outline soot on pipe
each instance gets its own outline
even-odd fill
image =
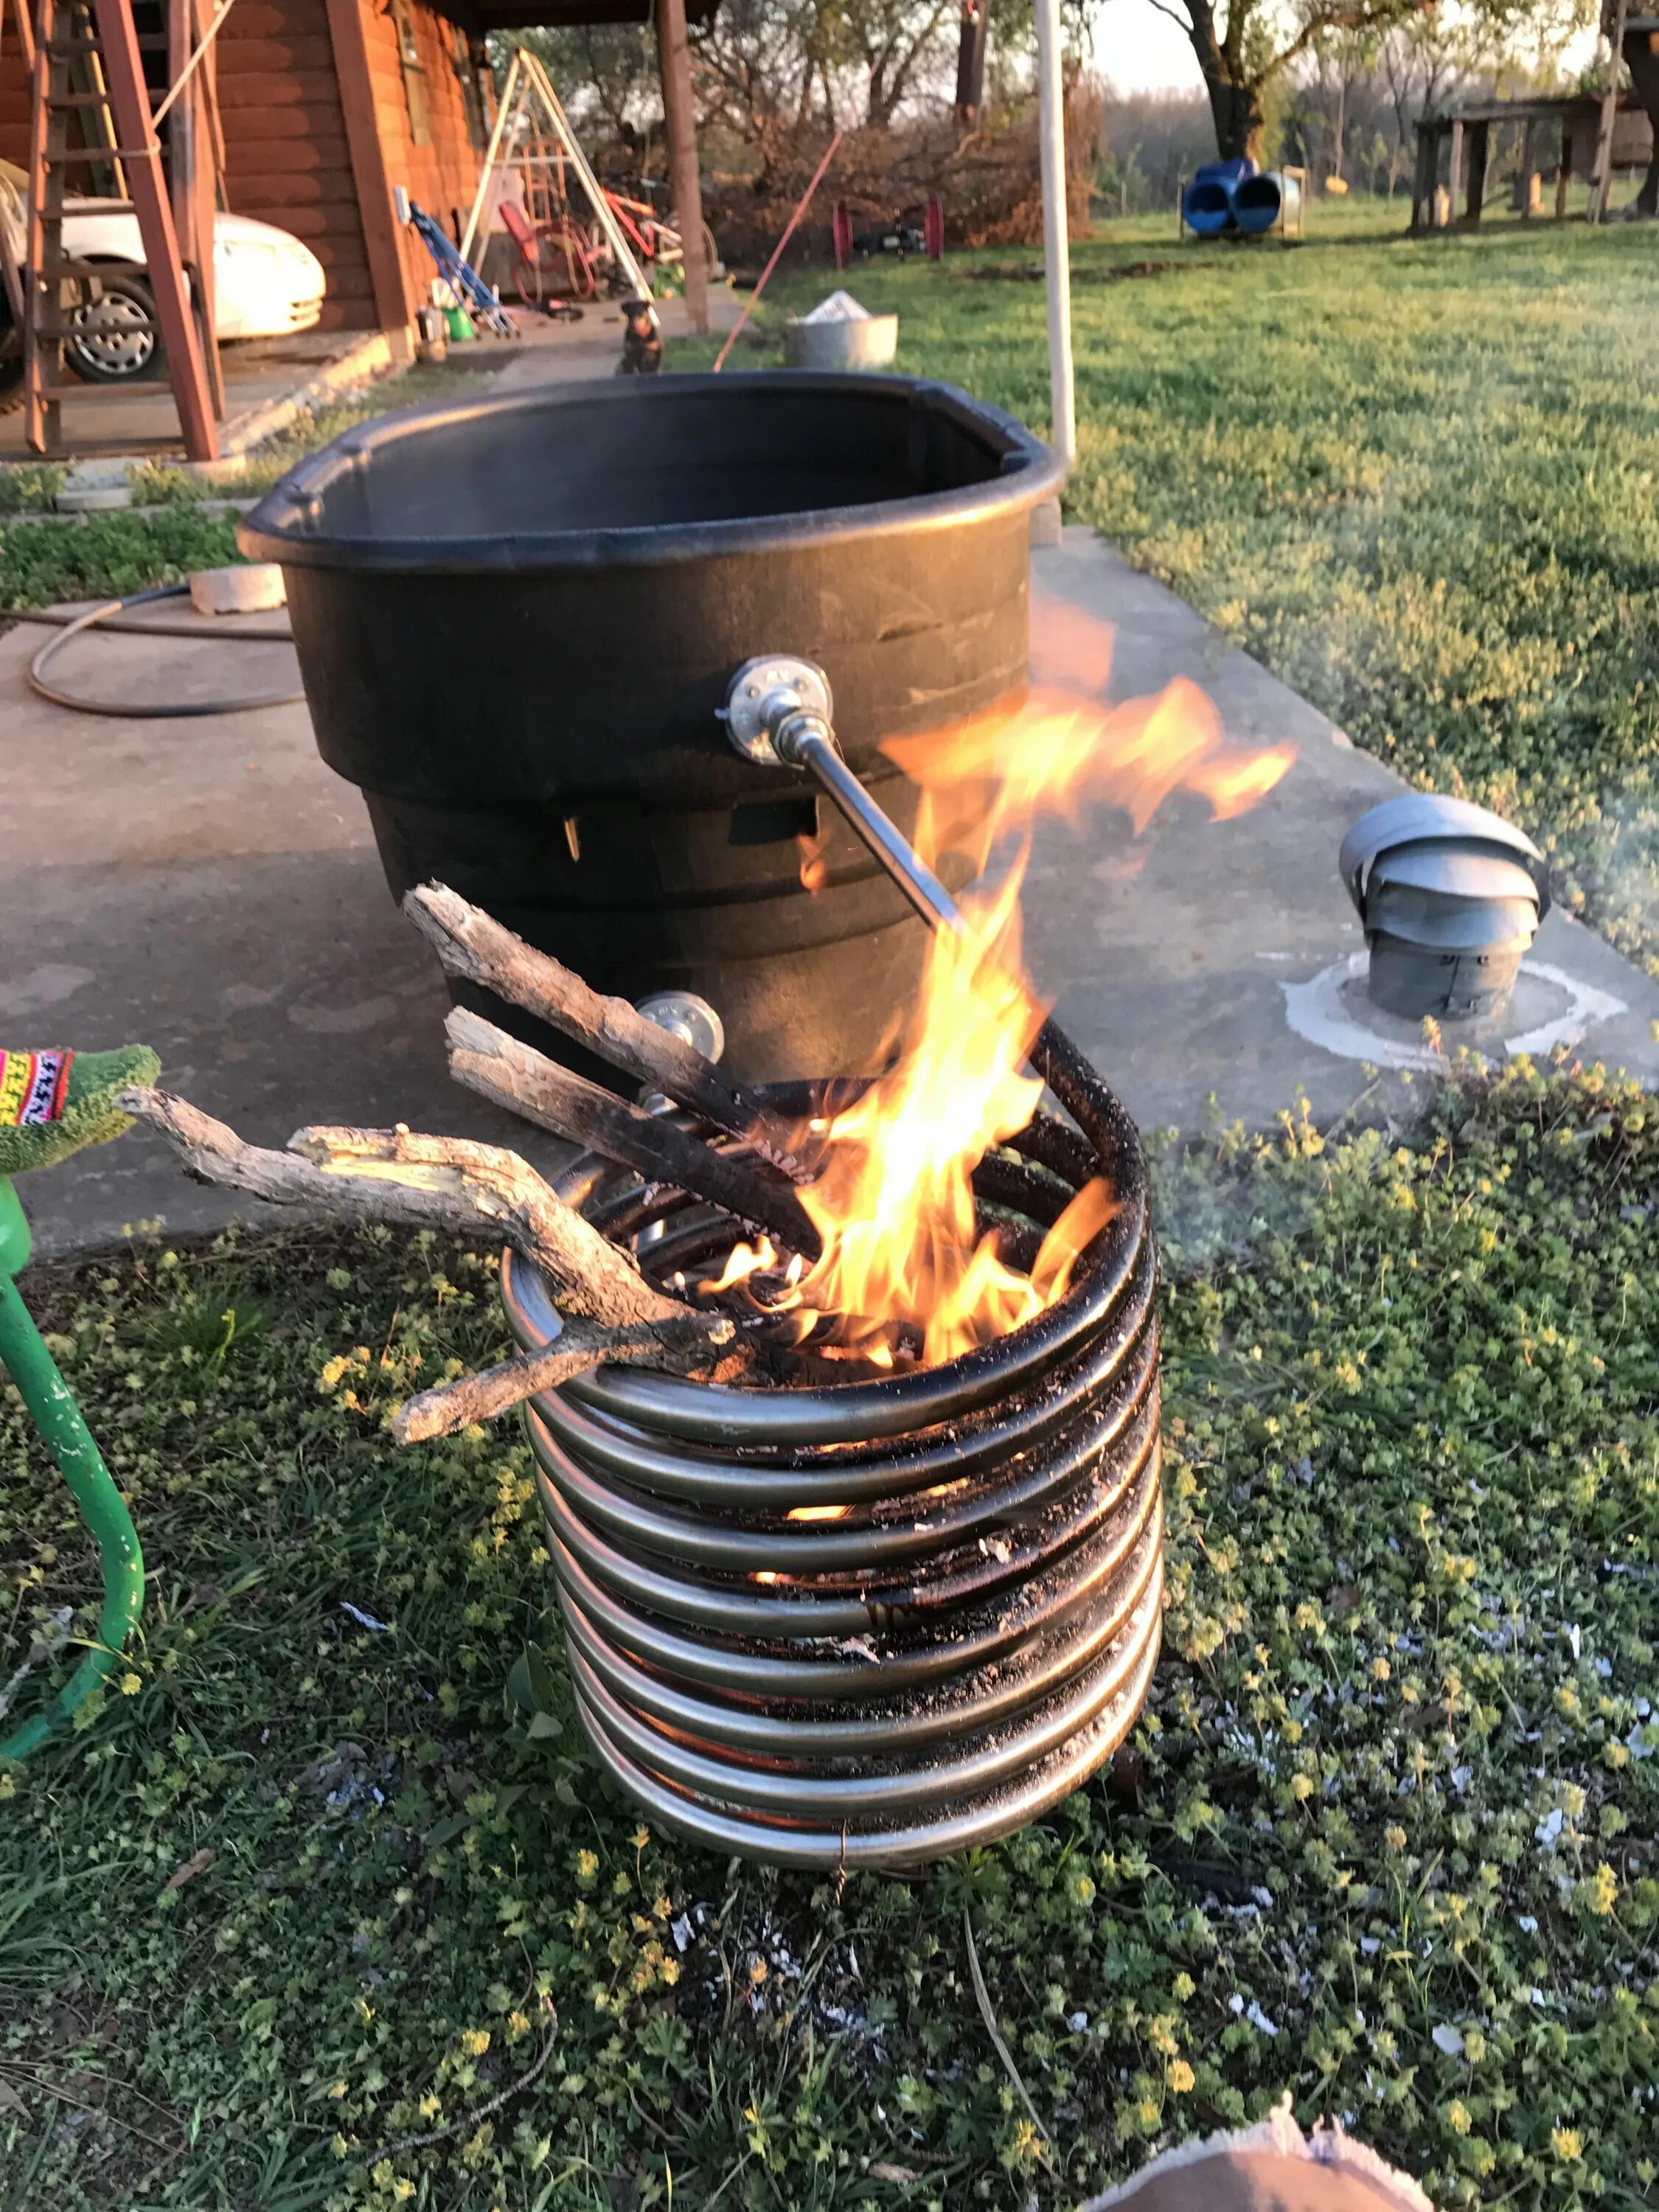
[[[1113,1752],[1145,1700],[1158,1656],[1162,1603],[1156,1271],[1144,1153],[1131,1121],[1088,1065],[1049,1027],[1031,1055],[1077,1126],[1042,1115],[976,1171],[975,1189],[1009,1232],[1006,1249],[1030,1251],[1077,1188],[1101,1175],[1116,1201],[1060,1301],[999,1340],[939,1365],[815,1388],[744,1389],[605,1368],[536,1398],[527,1414],[577,1703],[593,1748],[611,1778],[656,1820],[710,1849],[813,1869],[915,1866],[1006,1834],[1069,1794]],[[588,1154],[572,1165],[559,1188],[659,1279],[717,1267],[738,1231],[731,1217]],[[512,1328],[526,1349],[549,1342],[560,1326],[544,1282],[511,1253],[503,1258],[502,1291]],[[778,1086],[777,1109],[805,1116],[825,1103],[811,1086]],[[685,1116],[706,1141],[731,1141]]]

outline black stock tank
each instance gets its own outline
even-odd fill
[[[1020,691],[1027,682],[1029,510],[1059,490],[1061,464],[1018,422],[946,386],[897,376],[769,373],[669,375],[530,389],[384,417],[350,430],[285,477],[240,526],[243,551],[283,566],[305,689],[322,757],[364,792],[392,892],[438,878],[605,990],[630,998],[677,987],[702,993],[723,1017],[733,1073],[750,1080],[866,1071],[917,982],[924,925],[800,774],[756,767],[731,750],[717,714],[736,667],[763,652],[805,655],[829,672],[842,750],[908,834],[917,794],[878,750],[882,739],[940,727]]]

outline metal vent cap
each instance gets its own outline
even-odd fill
[[[1492,812],[1467,801],[1437,795],[1407,794],[1371,809],[1348,830],[1339,852],[1339,872],[1364,927],[1370,953],[1369,995],[1383,1011],[1407,1018],[1478,1018],[1499,1014],[1508,1004],[1521,963],[1552,901],[1547,861],[1528,837]]]

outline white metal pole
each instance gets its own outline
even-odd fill
[[[515,97],[521,97],[520,85],[521,52],[515,48],[497,105],[497,112],[469,218],[459,251],[463,260],[470,260],[473,241]]]
[[[1035,0],[1038,75],[1041,179],[1043,204],[1048,334],[1050,359],[1052,444],[1069,466],[1076,459],[1075,404],[1070,308],[1069,252],[1063,88],[1061,76],[1061,33],[1058,0]]]
[[[538,54],[522,49],[527,77],[540,98],[582,186],[594,216],[618,264],[633,289],[633,297],[649,301],[653,297],[651,288],[631,252],[603,190],[572,130],[556,91]]]

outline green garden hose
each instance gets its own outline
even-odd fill
[[[145,1577],[138,1539],[128,1510],[12,1279],[28,1256],[29,1241],[26,1219],[10,1180],[0,1176],[0,1360],[72,1492],[100,1547],[104,1578],[104,1600],[97,1640],[49,1705],[0,1741],[0,1766],[23,1759],[70,1718],[113,1667],[142,1611]]]
[[[108,1054],[0,1053],[0,1369],[10,1378],[100,1547],[105,1596],[97,1636],[71,1676],[45,1707],[0,1741],[0,1768],[21,1761],[68,1722],[114,1667],[142,1613],[144,1583],[142,1553],[131,1518],[72,1397],[13,1280],[27,1261],[32,1246],[27,1218],[8,1171],[46,1165],[85,1145],[106,1141],[131,1125],[112,1103],[124,1082],[153,1081],[159,1064],[146,1048],[135,1047]]]

